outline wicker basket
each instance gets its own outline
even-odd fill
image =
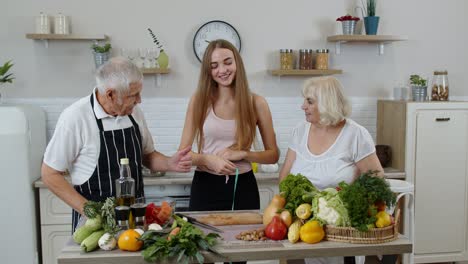
[[[398,229],[400,214],[400,210],[397,208],[395,220],[395,224],[387,227],[381,228],[372,228],[365,232],[358,231],[357,229],[350,227],[338,227],[327,225],[325,229],[326,235],[325,239],[331,241],[332,241],[361,244],[376,244],[388,242],[398,239]]]

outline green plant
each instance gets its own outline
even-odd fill
[[[367,16],[375,16],[376,10],[376,0],[367,0],[366,6],[362,1],[363,0],[361,0],[362,4],[363,7],[367,7],[365,9]]]
[[[410,84],[416,86],[426,86],[427,82],[426,79],[424,79],[418,75],[410,75]]]
[[[5,83],[12,83],[14,79],[13,74],[14,73],[7,73],[14,64],[11,63],[11,59],[10,61],[7,61],[4,65],[0,67],[0,84]]]
[[[150,28],[146,29],[150,32],[149,33],[151,36],[153,40],[153,41],[159,50],[160,48],[160,51],[164,51],[163,45],[161,44],[153,32]]]
[[[92,46],[93,51],[97,53],[105,53],[110,51],[112,47],[110,43],[107,43],[103,45],[101,45],[97,42],[94,42]]]

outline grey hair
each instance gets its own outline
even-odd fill
[[[312,98],[317,102],[320,119],[319,123],[326,126],[331,125],[336,125],[351,114],[351,106],[345,97],[342,92],[342,84],[334,77],[328,76],[326,77],[317,77],[306,80],[303,87],[302,93],[305,98]]]
[[[102,65],[97,69],[96,76],[96,81],[97,87],[100,93],[104,93],[108,89],[115,89],[119,93],[124,92],[129,90],[129,85],[133,83],[137,83],[142,82],[143,76],[141,72],[137,66],[127,59],[123,57],[114,57]]]

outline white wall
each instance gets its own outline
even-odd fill
[[[79,34],[108,34],[116,51],[121,47],[149,47],[153,44],[145,28],[151,27],[164,45],[170,57],[171,74],[164,76],[161,87],[156,87],[152,77],[146,77],[144,97],[187,97],[192,94],[197,81],[199,65],[192,51],[192,39],[197,28],[209,20],[220,19],[231,23],[240,33],[242,40],[242,53],[252,89],[265,96],[278,97],[299,95],[299,87],[304,78],[290,77],[277,78],[267,74],[266,69],[277,67],[277,54],[279,48],[325,48],[334,49],[334,43],[326,43],[326,37],[335,33],[337,17],[353,11],[353,7],[360,1],[322,0],[300,0],[280,1],[258,0],[219,1],[209,0],[185,1],[164,1],[146,0],[128,1],[92,0],[70,1],[48,0],[1,0],[0,16],[0,63],[9,59],[14,59],[15,84],[2,88],[6,97],[17,98],[81,97],[89,93],[93,84],[92,72],[94,67],[88,41],[50,41],[48,50],[41,41],[27,40],[24,34],[34,32],[34,18],[41,11],[53,15],[59,12],[71,16],[73,32]],[[468,40],[468,35],[465,27],[468,23],[468,1],[464,0],[393,0],[378,2],[377,14],[381,16],[380,34],[408,35],[409,41],[387,45],[383,56],[379,56],[375,45],[343,45],[342,55],[332,55],[331,62],[333,68],[343,69],[344,74],[338,76],[345,86],[345,93],[350,96],[363,97],[390,97],[393,85],[406,81],[410,73],[419,73],[431,78],[434,69],[448,69],[452,96],[468,95],[464,88],[467,81],[468,51],[465,46]]]

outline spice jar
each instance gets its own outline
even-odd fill
[[[300,49],[299,52],[299,69],[304,70],[308,70],[313,68],[312,63],[312,54],[313,50],[311,49]]]
[[[448,73],[445,69],[445,71],[434,71],[434,74],[432,82],[431,95],[431,100],[436,101],[448,101],[449,91],[448,77]]]
[[[290,70],[294,68],[294,61],[293,50],[291,49],[280,49],[280,68],[283,70]]]
[[[319,49],[317,50],[316,51],[317,55],[316,56],[315,68],[317,69],[324,70],[328,69],[329,59],[329,50],[327,49]]]

